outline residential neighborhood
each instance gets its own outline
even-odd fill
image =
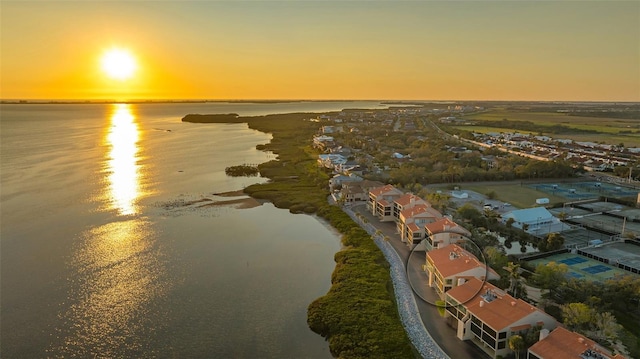
[[[429,319],[444,322],[443,334],[474,345],[489,358],[527,357],[532,358],[631,358],[620,341],[611,337],[600,343],[583,335],[592,331],[565,323],[567,314],[554,312],[563,305],[553,303],[557,290],[536,287],[542,270],[557,263],[566,265],[565,280],[576,279],[602,283],[631,275],[638,280],[640,264],[640,223],[636,224],[635,209],[625,209],[625,215],[618,215],[623,207],[592,196],[592,192],[607,196],[636,195],[635,179],[594,174],[635,163],[637,155],[633,149],[616,146],[567,141],[523,133],[474,134],[473,140],[444,134],[427,145],[430,137],[416,135],[402,145],[393,133],[421,132],[416,128],[440,130],[422,110],[409,108],[384,112],[349,111],[317,120],[330,122],[314,140],[314,146],[324,153],[318,156],[318,166],[333,172],[329,185],[333,200],[348,210],[359,214],[363,224],[377,226],[382,236],[402,253],[422,253],[422,260],[414,271],[421,272],[420,289],[413,288],[417,301],[432,296],[444,309],[442,317]],[[441,182],[462,183],[471,173],[489,178],[521,178],[542,183],[532,185],[537,190],[567,197],[559,210],[545,197],[538,198],[528,207],[520,207],[456,187],[449,190],[431,190],[420,184],[436,178]],[[432,167],[440,174],[419,173],[419,166],[429,166],[415,148],[439,143],[445,151],[440,154],[453,162],[447,167]],[[565,170],[560,167],[543,167],[540,162],[582,169],[584,175],[567,184],[546,184],[544,177],[558,175]],[[463,118],[464,111],[482,111],[476,107],[467,107],[440,119],[439,123],[472,125]],[[567,337],[581,345],[556,348],[558,337]],[[464,219],[459,210],[472,208],[481,219]],[[512,239],[520,242],[522,251],[515,253],[509,249]],[[519,239],[495,231],[499,227],[518,234]],[[477,223],[494,223],[488,228],[479,227]],[[589,215],[599,221],[584,221]],[[498,174],[502,171],[511,170],[511,175]],[[390,138],[388,142],[379,142],[380,137]],[[629,185],[629,189],[612,186]],[[456,167],[466,162],[465,168]]]

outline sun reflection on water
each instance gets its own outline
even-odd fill
[[[106,139],[107,144],[111,147],[108,157],[107,165],[111,207],[123,215],[137,214],[136,201],[140,193],[138,154],[139,150],[138,143],[140,135],[135,117],[129,104],[115,104],[113,113],[111,116],[111,124]]]
[[[65,336],[61,347],[54,348],[52,352],[71,357],[118,357],[117,353],[128,353],[130,357],[138,357],[153,350],[147,346],[153,337],[152,328],[147,328],[144,324],[146,319],[154,316],[150,311],[150,302],[163,295],[168,286],[162,279],[163,267],[163,260],[153,239],[155,236],[148,221],[141,218],[113,222],[85,231],[83,244],[75,253],[72,265],[78,273],[73,282],[73,290],[69,295],[69,300],[72,304],[66,313],[60,314],[64,324]]]

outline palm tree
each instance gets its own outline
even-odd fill
[[[525,343],[523,338],[519,335],[514,335],[510,337],[508,341],[509,347],[512,351],[514,351],[516,359],[520,359],[520,353],[525,347]]]
[[[518,286],[520,278],[520,264],[515,264],[510,261],[504,269],[509,272],[509,276],[510,286],[508,292],[512,293],[513,297],[518,298],[517,294]]]

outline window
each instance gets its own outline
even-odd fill
[[[495,338],[496,336],[496,331],[486,325],[484,325],[483,330],[488,333],[492,338]]]
[[[506,341],[502,341],[498,342],[497,350],[498,349],[504,349],[506,346]]]
[[[483,333],[482,338],[491,348],[495,348],[496,343],[495,339],[486,333]]]
[[[481,329],[474,323],[472,323],[471,326],[471,331],[478,337],[482,336],[481,335]]]
[[[505,339],[507,336],[507,332],[500,332],[498,336],[499,339]]]
[[[472,316],[472,322],[477,325],[480,326],[483,324],[481,322],[477,317],[473,316]]]

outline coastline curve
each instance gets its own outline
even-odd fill
[[[364,223],[355,214],[352,210],[346,207],[341,208],[346,213],[368,233],[371,235],[375,243],[382,252],[390,266],[390,274],[392,281],[401,322],[411,342],[420,355],[426,359],[451,359],[430,335],[421,319],[415,299],[413,290],[409,284],[404,264],[399,255],[391,245],[383,239],[382,235],[377,235],[375,227],[369,223]]]

